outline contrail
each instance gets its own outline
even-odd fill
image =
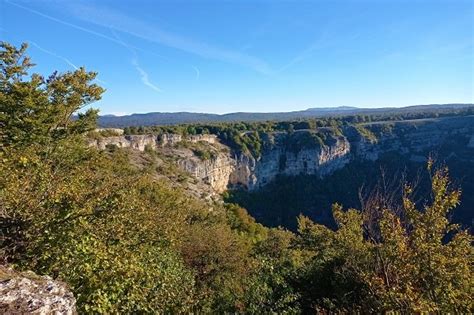
[[[140,74],[141,79],[143,83],[147,86],[151,88],[157,92],[161,92],[161,89],[155,85],[149,80],[148,73],[141,68],[136,58],[132,59],[132,64]]]
[[[4,2],[22,9],[50,20],[59,23],[76,29],[102,38],[114,42],[123,46],[123,42],[111,37],[95,31],[65,21],[43,13],[25,6],[12,2],[8,0],[4,0]],[[150,53],[160,58],[167,59],[167,58],[156,53],[152,51],[145,50],[135,46],[129,45],[127,46],[131,47],[136,50],[145,52]]]
[[[200,76],[200,72],[198,68],[194,66],[191,67],[195,70],[196,74],[196,78],[194,79],[199,80]]]
[[[78,70],[79,68],[67,58],[64,57],[56,53],[46,49],[42,47],[36,43],[30,40],[27,41],[27,42],[41,51],[52,56],[62,60],[67,64],[73,68],[73,69]],[[102,84],[106,85],[108,84],[104,81],[97,78],[94,80]]]
[[[79,30],[110,40],[114,42],[120,43],[115,39],[98,32],[67,22],[56,18],[38,11],[24,6],[10,1],[9,0],[5,0],[5,2],[38,15],[61,24],[66,25]]]
[[[70,66],[76,70],[80,69],[68,59],[53,52],[46,49],[42,47],[36,43],[30,40],[27,41],[27,42],[38,49],[50,55],[62,60]]]
[[[136,37],[194,54],[205,58],[218,60],[243,65],[251,68],[263,74],[268,74],[272,72],[270,68],[264,61],[252,56],[247,55],[234,51],[223,49],[209,45],[205,43],[198,42],[160,30],[156,30],[145,24],[145,32],[139,30],[134,27],[131,31],[122,25],[113,25],[114,29],[130,34]],[[115,39],[103,34],[59,19],[22,5],[5,0],[5,2],[51,20],[117,43],[121,43]],[[88,12],[86,17],[79,15],[84,13],[84,7],[77,16],[90,23],[104,27],[110,27],[110,22],[106,21],[107,15],[103,16],[102,13],[93,12]],[[136,20],[130,19],[123,15],[111,16],[116,20],[123,20],[127,24],[136,22]],[[135,46],[134,49],[142,51],[146,51]]]
[[[149,87],[157,92],[161,92],[161,89],[150,81],[148,73],[142,68],[140,66],[138,61],[138,57],[136,52],[131,46],[124,42],[112,28],[110,28],[110,30],[115,37],[118,42],[129,50],[131,51],[134,56],[131,62],[140,75],[140,76],[142,83]]]

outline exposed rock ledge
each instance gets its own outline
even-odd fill
[[[184,140],[195,143],[203,141],[213,144],[217,142],[217,137],[214,135],[195,135],[187,137],[184,139],[182,135],[165,133],[157,136],[153,135],[131,135],[117,136],[95,139],[89,139],[89,145],[94,146],[102,150],[106,148],[107,145],[114,145],[120,148],[130,148],[142,151],[148,146],[152,149],[168,146],[172,146]]]
[[[75,305],[76,301],[72,293],[64,283],[52,280],[49,276],[39,276],[31,272],[17,272],[10,268],[0,265],[0,314],[77,314]]]

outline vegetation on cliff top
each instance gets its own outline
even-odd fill
[[[123,116],[116,116],[110,115],[100,116],[98,121],[101,127],[111,127],[120,128],[136,126],[176,125],[183,124],[211,124],[228,123],[251,122],[264,122],[271,121],[276,122],[291,121],[295,122],[304,121],[320,120],[337,118],[352,123],[364,123],[372,121],[395,121],[416,119],[445,117],[463,115],[470,112],[471,116],[474,112],[474,104],[441,104],[421,105],[398,108],[354,108],[343,110],[338,110],[338,108],[315,108],[299,111],[292,112],[266,113],[258,113],[244,112],[224,114],[223,115],[199,113],[182,112],[176,113],[162,113],[158,112],[142,114],[134,114]]]
[[[147,170],[134,168],[122,150],[100,151],[86,147],[84,134],[93,129],[97,111],[89,110],[76,120],[70,119],[75,111],[100,98],[103,90],[93,83],[95,74],[81,69],[45,78],[27,74],[31,64],[25,54],[26,46],[18,48],[3,42],[0,47],[0,121],[1,130],[0,199],[1,257],[3,262],[61,279],[70,285],[77,299],[79,311],[83,313],[241,313],[374,312],[443,312],[468,313],[474,311],[471,295],[473,287],[472,272],[473,252],[469,233],[449,223],[448,213],[459,204],[460,190],[451,186],[446,169],[435,170],[429,166],[433,198],[420,212],[413,202],[411,186],[405,185],[402,202],[398,208],[381,200],[363,211],[352,210],[344,211],[338,204],[332,208],[337,229],[333,230],[300,217],[298,233],[267,228],[255,222],[244,209],[233,205],[210,204],[189,197],[181,191],[155,179]]]
[[[217,136],[221,142],[230,147],[234,152],[250,155],[256,158],[260,157],[264,148],[268,143],[268,134],[286,134],[288,148],[291,152],[295,147],[300,148],[296,143],[308,148],[314,148],[331,144],[338,136],[345,136],[352,139],[356,137],[361,138],[373,143],[378,141],[380,137],[392,134],[395,122],[408,121],[415,119],[428,119],[454,116],[468,116],[474,114],[474,106],[462,108],[442,109],[438,112],[428,111],[403,112],[396,115],[387,113],[383,114],[340,116],[342,117],[328,117],[282,121],[246,122],[203,123],[160,126],[129,126],[124,128],[124,135],[145,134],[155,134],[172,133],[184,136],[200,134],[212,134]]]

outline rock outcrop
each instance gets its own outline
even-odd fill
[[[111,145],[121,148],[131,148],[143,152],[147,146],[151,149],[158,150],[165,147],[172,148],[183,142],[197,143],[204,142],[215,147],[217,152],[212,158],[203,159],[188,153],[183,153],[182,149],[177,149],[173,152],[177,160],[176,164],[194,177],[209,185],[218,193],[225,191],[230,186],[241,186],[251,190],[256,189],[270,182],[277,176],[281,174],[285,175],[316,174],[323,176],[343,166],[349,162],[350,144],[345,137],[339,137],[330,145],[316,143],[301,150],[296,150],[288,145],[287,133],[270,134],[264,141],[264,149],[261,156],[256,158],[248,154],[238,153],[231,153],[230,149],[221,144],[215,135],[197,135],[185,137],[176,134],[148,135],[134,135],[107,137],[89,140],[89,145],[104,149]],[[293,137],[297,138],[306,135],[307,131],[297,132]]]
[[[260,157],[256,158],[242,154],[235,157],[235,171],[231,174],[229,184],[237,186],[243,186],[250,190],[257,189],[267,184],[272,181],[279,175],[293,176],[300,175],[316,175],[323,176],[332,172],[342,167],[350,161],[350,144],[345,137],[336,138],[333,143],[329,144],[314,143],[311,145],[296,150],[287,142],[291,143],[293,137],[288,138],[286,134],[277,134],[265,144],[265,148]],[[296,132],[301,134],[310,132],[309,131]]]
[[[10,268],[0,265],[0,314],[76,314],[76,301],[71,291],[67,288],[66,284],[53,280],[46,276],[39,276],[31,272],[17,272]]]
[[[143,152],[148,145],[151,149],[155,149],[159,147],[173,146],[185,140],[194,143],[202,141],[212,144],[217,143],[217,137],[214,135],[195,135],[183,138],[183,136],[176,134],[165,133],[157,136],[153,135],[129,135],[119,136],[103,137],[88,139],[89,145],[103,150],[108,146],[115,146],[121,148],[132,148]]]
[[[211,159],[206,160],[202,160],[196,157],[181,159],[177,161],[178,166],[189,173],[195,178],[199,179],[211,186],[214,191],[221,193],[227,189],[230,181],[230,177],[233,173],[237,163],[227,154],[221,153]]]

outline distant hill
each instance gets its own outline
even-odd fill
[[[277,120],[277,121],[334,116],[363,115],[391,114],[395,115],[410,112],[431,112],[459,110],[474,106],[474,104],[431,104],[429,105],[417,105],[397,108],[393,107],[387,108],[360,108],[347,106],[320,108],[310,108],[302,111],[257,113],[247,112],[238,112],[219,115],[218,114],[183,112],[156,112],[140,114],[134,114],[123,116],[105,115],[99,117],[98,123],[100,127],[117,127],[163,125],[194,123],[227,122],[248,121],[246,122]]]

